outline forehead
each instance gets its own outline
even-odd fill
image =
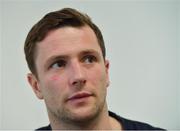
[[[44,58],[54,55],[69,54],[81,51],[81,50],[90,49],[96,50],[97,52],[101,53],[101,51],[98,41],[94,32],[90,27],[86,26],[75,28],[77,27],[65,27],[56,29],[49,32],[43,41],[42,41],[37,44],[37,57]]]
[[[71,40],[73,41],[75,40],[76,42],[79,38],[80,41],[80,38],[85,40],[88,41],[92,41],[97,42],[97,39],[95,34],[93,30],[88,26],[76,27],[67,26],[60,28],[53,30],[49,31],[46,37],[40,42],[42,44],[37,44],[41,46],[41,45],[49,43],[55,43],[57,41],[59,43],[64,44],[62,43],[67,42]]]

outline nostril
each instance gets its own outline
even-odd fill
[[[71,84],[75,85],[79,82],[76,81]]]
[[[79,81],[75,81],[72,83],[74,87],[75,86],[77,88],[81,88],[85,85],[86,81],[87,80],[77,80]]]
[[[82,80],[82,83],[85,84],[86,82],[86,80]]]

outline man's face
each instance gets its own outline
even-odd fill
[[[31,74],[28,78],[31,85],[38,98],[44,99],[46,104],[49,116],[63,121],[82,121],[86,120],[91,119],[97,115],[105,108],[107,87],[109,83],[108,71],[109,65],[108,61],[104,61],[101,50],[96,37],[92,29],[87,26],[84,26],[79,28],[69,27],[65,27],[54,30],[48,33],[47,37],[44,40],[37,44],[37,56],[35,62],[37,70],[38,78]]]

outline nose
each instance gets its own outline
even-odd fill
[[[79,89],[83,88],[86,82],[85,73],[82,66],[80,62],[76,61],[75,61],[71,63],[71,66],[69,71],[70,71],[69,75],[70,73],[70,85],[74,87]]]

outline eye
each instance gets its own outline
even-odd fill
[[[85,63],[89,64],[97,61],[97,58],[95,56],[91,55],[88,55],[83,58],[84,63]]]
[[[55,62],[49,67],[52,68],[61,68],[66,66],[66,61],[64,60],[59,60]]]

